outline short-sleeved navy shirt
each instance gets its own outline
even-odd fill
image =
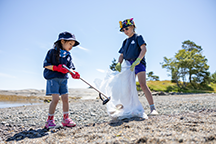
[[[72,62],[72,58],[70,54],[63,58],[64,57],[59,57],[59,64],[56,59],[57,52],[58,51],[54,49],[50,49],[47,54],[44,61],[43,66],[43,67],[51,65],[56,65],[56,66],[60,64],[65,64],[68,68],[73,69],[75,69],[74,64]],[[66,74],[64,74],[60,72],[50,70],[45,68],[43,74],[45,79],[60,78],[67,78],[68,80],[68,75]]]
[[[119,49],[119,53],[123,54],[123,58],[126,60],[136,60],[138,57],[141,51],[141,50],[140,46],[144,44],[147,45],[142,36],[140,35],[134,34],[132,37],[125,39],[120,50]],[[146,67],[145,57],[143,57],[143,60],[142,58],[141,63],[145,65]]]

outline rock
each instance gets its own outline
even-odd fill
[[[181,143],[183,142],[183,139],[179,139],[178,142]]]
[[[183,120],[184,118],[185,117],[180,117],[180,120]]]

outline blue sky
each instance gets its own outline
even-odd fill
[[[216,70],[215,59],[216,23],[216,0],[210,0],[138,0],[111,0],[107,1],[95,0],[61,0],[39,0],[35,1],[23,0],[0,0],[0,7],[0,89],[45,89],[46,82],[43,76],[43,61],[48,50],[52,47],[60,32],[67,31],[74,33],[77,39],[81,43],[80,47],[73,48],[71,52],[76,69],[85,80],[93,84],[94,79],[98,78],[103,79],[105,75],[104,71],[106,71],[114,58],[118,59],[118,52],[126,36],[119,32],[119,21],[124,19],[133,17],[137,28],[136,32],[144,37],[147,44],[147,51],[146,55],[147,65],[147,72],[152,71],[161,78],[159,80],[171,80],[166,69],[162,69],[161,64],[164,56],[171,58],[181,47],[183,41],[190,40],[201,46],[210,66],[209,72],[214,73]],[[87,88],[88,86],[80,80],[69,79],[69,88]]]

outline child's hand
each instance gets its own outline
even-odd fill
[[[55,71],[60,72],[64,74],[68,73],[68,70],[62,67],[63,64],[59,64],[58,66],[53,65],[52,70]]]
[[[72,71],[76,74],[74,74],[70,72],[70,73],[72,77],[72,78],[77,79],[81,78],[80,77],[80,74],[78,72],[74,71]]]
[[[135,62],[134,61],[130,68],[131,71],[134,71],[135,66],[140,64],[141,59],[139,58],[137,58]]]

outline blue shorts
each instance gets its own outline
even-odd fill
[[[135,66],[135,74],[139,74],[137,73],[144,71],[145,73],[146,69],[145,67],[141,62],[139,65]],[[131,63],[131,66],[133,62],[135,62],[130,60],[129,62]]]
[[[68,92],[67,79],[59,78],[52,78],[54,79],[47,80],[46,93],[46,95],[58,94],[60,95],[67,94]]]

